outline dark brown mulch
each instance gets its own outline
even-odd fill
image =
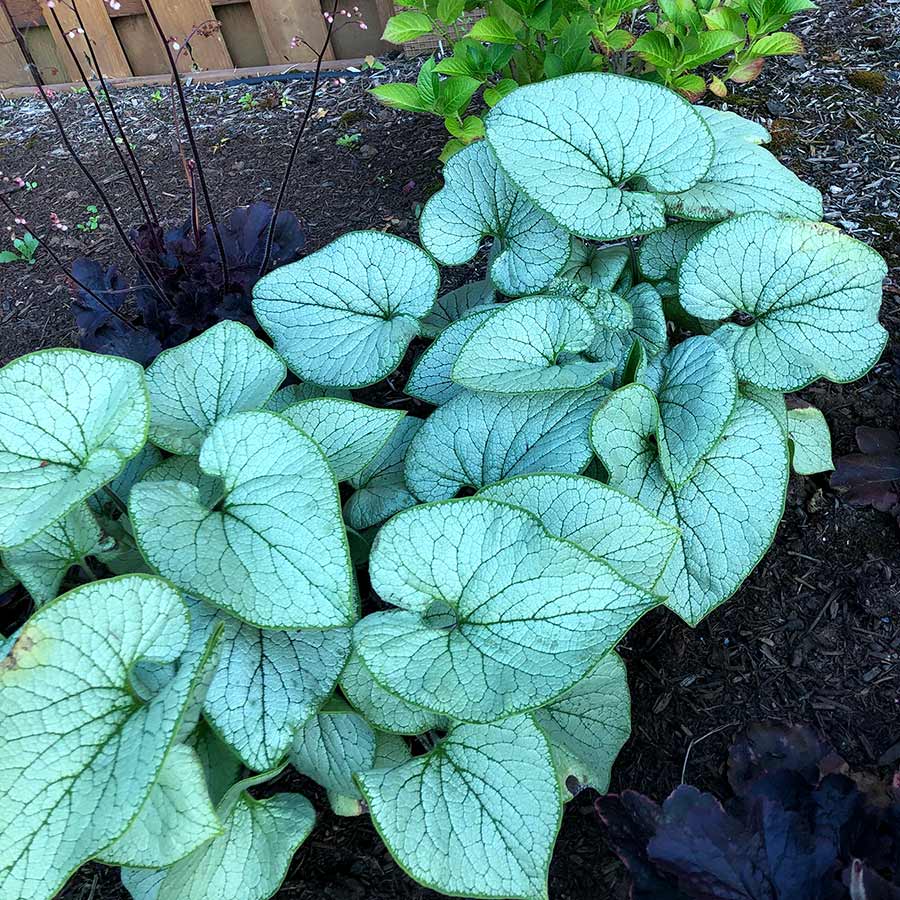
[[[614,767],[613,789],[632,787],[662,798],[683,778],[713,790],[725,790],[722,769],[727,746],[740,724],[771,716],[816,724],[854,766],[896,766],[900,752],[900,532],[888,515],[848,508],[830,491],[825,477],[795,478],[775,544],[738,594],[693,631],[664,610],[645,617],[623,644],[633,696],[634,734]],[[804,60],[777,61],[729,102],[733,109],[770,127],[775,153],[826,196],[826,218],[880,250],[892,266],[881,319],[893,337],[882,360],[864,380],[850,385],[817,384],[802,394],[826,412],[838,454],[852,451],[855,425],[895,427],[900,423],[900,49],[897,0],[827,0],[798,26],[810,51]],[[381,109],[364,96],[370,76],[330,84],[318,104],[325,110],[304,146],[288,205],[308,221],[313,248],[352,228],[382,228],[414,238],[417,208],[439,182],[435,156],[445,137],[437,123]],[[242,111],[236,100],[246,89],[198,86],[191,93],[216,199],[222,209],[274,193],[290,130],[306,88],[292,86],[295,107]],[[295,775],[286,782],[310,792],[320,813],[319,826],[298,854],[278,898],[386,900],[422,900],[439,896],[417,886],[393,863],[368,820],[332,817],[319,791]],[[38,181],[37,190],[14,194],[15,204],[42,223],[51,209],[72,225],[94,199],[69,161],[59,154],[47,120],[34,102],[0,105],[0,169]],[[72,340],[65,286],[43,259],[32,269],[0,267],[0,363],[31,350]],[[591,796],[585,794],[569,804],[551,873],[552,900],[580,900],[623,895],[622,869],[606,849],[591,810]],[[151,101],[149,90],[125,94],[128,115],[169,216],[185,214],[183,183],[171,148],[165,108]],[[75,876],[62,895],[70,900],[109,900],[127,896],[113,873],[91,865]],[[86,114],[84,97],[68,97],[62,104],[67,123],[91,156],[109,156]],[[70,229],[64,249],[112,260],[116,251],[106,215],[99,232],[86,238]],[[124,211],[129,206],[111,163],[101,161]],[[362,134],[356,149],[343,149],[334,142],[342,132]],[[282,88],[252,88],[257,100],[276,99]]]

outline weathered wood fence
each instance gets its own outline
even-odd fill
[[[222,27],[210,37],[196,37],[191,43],[192,58],[182,53],[181,65],[186,72],[195,64],[204,70],[229,70],[309,62],[314,56],[307,47],[291,47],[292,36],[300,34],[314,47],[320,46],[326,34],[322,8],[331,11],[333,0],[153,0],[153,7],[167,35],[181,41],[197,25],[215,19]],[[113,78],[164,75],[168,70],[163,48],[147,16],[142,0],[120,0],[120,7],[114,11],[104,0],[78,0],[78,9],[104,74]],[[24,38],[48,85],[78,80],[78,73],[64,44],[70,42],[83,60],[87,56],[83,36],[68,37],[66,31],[77,25],[73,12],[61,1],[54,6],[64,30],[58,29],[45,5],[34,0],[6,0],[14,21]],[[385,21],[393,12],[393,0],[347,0],[348,9],[357,5],[368,28],[346,27],[336,31],[327,59],[350,59],[381,52],[388,47],[379,40]],[[6,16],[0,11],[0,88],[33,84]]]

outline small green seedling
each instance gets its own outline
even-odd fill
[[[336,140],[336,145],[346,149],[354,149],[363,143],[363,136],[359,133],[348,133],[339,136]]]
[[[15,238],[12,240],[13,250],[0,251],[0,264],[23,262],[33,266],[36,260],[36,254],[39,244],[36,238],[31,233],[27,232],[20,238]]]
[[[252,92],[246,92],[238,98],[238,104],[240,105],[244,112],[249,112],[259,105],[258,101],[254,98]]]
[[[89,214],[84,222],[76,224],[76,229],[84,233],[96,231],[99,227],[100,216],[98,208],[94,205],[87,205],[84,210]]]

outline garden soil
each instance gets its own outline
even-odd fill
[[[900,531],[889,515],[847,507],[829,487],[827,476],[793,477],[785,516],[772,548],[735,597],[692,630],[665,609],[646,615],[619,649],[628,666],[633,708],[633,734],[614,767],[612,789],[636,788],[660,800],[683,780],[718,792],[727,791],[723,768],[728,745],[743,723],[769,718],[811,722],[854,767],[897,768],[900,751]],[[826,413],[837,455],[853,452],[856,425],[900,428],[900,4],[886,0],[826,0],[796,26],[808,49],[805,58],[769,63],[760,79],[727,100],[728,107],[769,127],[775,154],[825,195],[826,219],[879,249],[891,267],[881,319],[892,339],[877,367],[863,380],[846,386],[818,383],[800,394]],[[417,211],[441,182],[436,158],[445,138],[439,123],[382,108],[366,95],[367,86],[409,74],[411,63],[395,62],[384,72],[329,78],[316,103],[315,118],[302,148],[286,205],[304,220],[313,250],[352,228],[374,228],[415,238]],[[192,85],[189,94],[213,195],[220,210],[274,195],[309,83],[293,81],[284,107],[281,85]],[[81,230],[98,200],[63,150],[38,100],[0,103],[0,171],[37,184],[30,191],[5,182],[0,188],[35,228],[45,228],[53,211],[70,229],[53,232],[53,244],[64,258],[85,254],[127,267],[127,259],[102,208],[97,230]],[[339,819],[331,814],[320,789],[291,774],[274,787],[306,790],[319,811],[318,827],[296,856],[277,898],[299,900],[422,900],[439,896],[418,886],[392,861],[367,817]],[[74,342],[65,278],[41,253],[35,266],[0,266],[0,364],[31,350]],[[551,871],[551,900],[582,900],[626,896],[621,866],[605,846],[588,791],[569,802]],[[172,135],[167,88],[158,99],[149,88],[116,93],[130,133],[156,191],[164,217],[175,223],[187,214],[186,190]],[[68,132],[102,180],[125,222],[133,218],[124,180],[83,95],[57,98]],[[61,895],[68,900],[116,900],[127,896],[115,871],[91,864],[75,875]],[[370,403],[391,399],[403,377],[360,395]]]

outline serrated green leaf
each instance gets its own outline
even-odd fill
[[[446,327],[429,348],[417,360],[405,387],[405,393],[437,406],[441,406],[465,390],[463,386],[453,381],[451,375],[453,367],[463,347],[472,335],[495,311],[491,308],[473,310],[459,320]]]
[[[514,477],[482,489],[479,496],[520,507],[537,516],[550,534],[567,540],[606,562],[624,578],[649,591],[656,585],[672,553],[678,534],[676,527],[663,521],[626,494],[584,476],[547,473]]]
[[[42,608],[25,624],[9,654],[0,663],[0,732],[4,737],[4,763],[0,770],[0,821],[4,836],[0,849],[0,895],[7,897],[50,898],[77,867],[116,840],[131,825],[151,791],[181,727],[183,717],[212,650],[208,645],[192,665],[183,665],[168,685],[146,703],[137,701],[129,686],[130,669],[139,660],[174,661],[184,649],[188,635],[187,612],[176,590],[154,577],[134,575],[83,585]]]
[[[496,106],[502,99],[514,90],[518,88],[518,84],[513,79],[505,78],[495,84],[485,89],[482,96],[487,106],[492,107]]]
[[[691,43],[690,48],[685,51],[681,64],[684,69],[693,69],[718,59],[744,43],[744,37],[726,30],[700,31]]]
[[[491,725],[459,725],[431,752],[389,769],[379,769],[360,775],[358,780],[377,829],[397,862],[417,881],[441,892],[455,895],[541,900],[547,896],[547,872],[561,816],[561,802],[546,740],[529,716],[517,716]]]
[[[782,219],[766,214],[752,214],[732,219],[713,228],[691,249],[681,264],[679,282],[681,303],[689,314],[716,321],[729,319],[736,310],[752,316],[748,325],[725,321],[712,334],[731,354],[740,380],[779,391],[797,390],[819,377],[842,383],[858,379],[877,362],[888,336],[877,320],[887,266],[877,252],[828,225]]]
[[[380,102],[388,107],[405,111],[423,113],[431,112],[431,106],[421,96],[415,84],[393,83],[377,86],[370,89],[370,93]]]
[[[203,767],[195,750],[183,744],[176,744],[171,750],[160,769],[159,777],[136,818],[125,832],[97,856],[99,860],[109,865],[134,866],[144,868],[167,867],[182,859],[203,844],[221,834],[221,827],[210,799]]]
[[[221,626],[220,658],[213,672],[204,703],[204,714],[217,732],[251,770],[262,771],[275,766],[284,759],[298,728],[311,718],[331,693],[350,651],[350,632],[346,629],[287,631],[262,630],[245,624],[195,600],[190,605],[193,627],[204,635]]]
[[[414,40],[432,31],[432,22],[425,13],[412,10],[408,10],[395,14],[389,18],[382,36],[383,41],[399,44]]]
[[[630,49],[657,69],[668,70],[678,67],[680,62],[680,53],[675,47],[671,37],[659,31],[653,30],[639,36]]]
[[[474,94],[481,85],[481,80],[467,76],[449,76],[438,83],[437,90],[437,96],[434,106],[434,110],[438,115],[446,117],[455,116],[461,116],[469,104]]]
[[[223,321],[191,340],[160,354],[145,373],[151,404],[150,440],[170,453],[197,456],[205,437],[216,422],[233,413],[258,409],[266,404],[287,374],[283,360],[244,325],[233,321]]]
[[[740,398],[722,436],[684,485],[674,490],[667,484],[649,436],[655,434],[658,424],[658,408],[651,390],[634,383],[615,391],[596,415],[591,428],[592,445],[608,471],[611,485],[619,488],[680,529],[681,536],[657,589],[667,595],[666,605],[693,626],[734,593],[768,549],[783,512],[788,476],[786,439],[777,421],[766,409],[750,400]]]
[[[830,432],[824,416],[820,410],[811,406],[790,408],[787,412],[787,418],[792,450],[791,460],[793,469],[797,474],[810,475],[833,470],[834,466],[832,458]]]
[[[367,616],[354,629],[354,648],[379,685],[410,703],[459,720],[486,722],[543,705],[577,683],[618,641],[634,621],[658,602],[656,597],[623,580],[610,566],[570,542],[552,536],[535,516],[520,508],[476,496],[418,507],[399,513],[382,528],[369,563],[373,589],[384,601],[400,608]]]
[[[822,219],[822,200],[818,190],[802,181],[759,144],[769,142],[770,136],[764,128],[733,113],[704,107],[695,107],[713,132],[716,145],[716,154],[708,173],[694,186],[683,192],[664,196],[668,214],[704,221],[718,221],[734,215],[757,211],[817,220]]]
[[[662,378],[657,393],[660,424],[656,432],[660,466],[668,482],[676,489],[684,484],[720,438],[737,400],[737,377],[727,351],[709,337],[695,336],[674,347],[662,360]]]
[[[360,473],[352,478],[350,483],[356,489],[344,506],[344,514],[349,525],[360,530],[379,524],[400,510],[416,504],[416,500],[407,487],[404,478],[405,458],[411,441],[423,423],[422,419],[408,415],[401,421],[376,458]]]
[[[474,40],[496,44],[511,45],[518,43],[517,35],[504,20],[498,16],[488,15],[474,23],[467,36]]]
[[[687,252],[709,228],[707,224],[699,222],[677,222],[670,225],[663,231],[656,232],[645,237],[642,242],[638,254],[638,262],[642,275],[653,282],[665,279],[674,280],[677,276],[677,268]]]
[[[484,137],[484,124],[482,119],[478,116],[473,115],[467,117],[460,125],[455,118],[446,118],[445,123],[448,132],[459,140],[464,144],[468,144],[474,141]]]
[[[444,329],[478,306],[494,303],[496,295],[495,288],[488,280],[468,283],[439,297],[430,313],[422,321],[421,335],[425,337],[437,338]]]
[[[469,390],[511,394],[569,391],[589,387],[602,379],[611,367],[588,361],[576,354],[590,347],[595,331],[594,319],[585,307],[574,300],[558,296],[534,296],[500,306],[481,322],[463,345],[452,367],[451,379]]]
[[[337,481],[345,481],[356,475],[375,458],[405,415],[404,411],[372,407],[362,403],[334,398],[321,398],[304,401],[284,410],[279,414],[314,440],[326,457]]]
[[[243,900],[268,900],[278,889],[286,875],[295,851],[307,838],[315,823],[315,813],[307,798],[295,793],[280,793],[263,800],[256,800],[243,790],[235,800],[229,794],[218,807],[224,833],[166,870],[123,869],[122,881],[135,900],[219,900],[230,897],[239,897]],[[258,782],[258,777],[237,784],[233,790]]]
[[[2,558],[4,564],[22,584],[39,606],[47,603],[55,597],[68,570],[93,552],[101,541],[101,533],[86,503],[80,503],[62,518],[27,542],[4,552]]]
[[[142,367],[128,360],[76,350],[46,350],[18,358],[0,370],[0,548],[9,549],[30,540],[123,471],[128,460],[137,455],[146,440],[149,417],[149,405]]]
[[[438,16],[445,24],[453,24],[461,16],[465,9],[465,0],[438,0],[437,11]]]
[[[438,727],[442,721],[439,715],[411,704],[382,688],[375,680],[355,651],[350,656],[340,678],[341,689],[350,702],[373,726],[387,732],[404,735],[418,735]]]
[[[574,777],[580,787],[590,787],[602,794],[608,790],[612,765],[631,732],[630,697],[625,666],[617,653],[609,652],[590,673],[563,696],[534,713],[535,720],[549,740],[558,777],[562,788],[566,788],[569,777]]]
[[[427,202],[420,220],[420,237],[423,244],[438,261],[446,265],[460,265],[474,258],[486,236],[494,236],[499,243],[499,252],[492,260],[489,267],[490,277],[497,289],[506,294],[516,296],[540,290],[559,272],[569,255],[569,235],[541,213],[501,172],[494,156],[483,141],[457,152],[444,168],[444,187]]]
[[[323,710],[309,719],[296,733],[290,753],[291,764],[302,774],[312,778],[329,792],[344,797],[361,798],[352,775],[371,769],[374,765],[376,746],[375,734],[365,719],[344,704],[332,710]]]
[[[783,55],[799,55],[804,53],[805,49],[802,41],[798,36],[788,32],[780,32],[766,35],[753,41],[747,51],[755,56],[768,57]]]
[[[147,480],[133,487],[129,509],[136,537],[143,554],[156,569],[191,593],[258,627],[285,628],[333,627],[352,624],[356,611],[352,569],[340,511],[337,484],[325,458],[313,441],[278,415],[267,412],[238,413],[216,424],[204,443],[199,460],[203,473],[224,479],[225,496],[214,510],[202,504],[198,489],[184,482]]]
[[[580,73],[519,89],[499,103],[486,118],[487,138],[505,173],[535,204],[576,235],[605,240],[659,230],[665,226],[663,202],[657,192],[686,191],[706,174],[715,153],[712,135],[697,112],[687,102],[660,85],[610,74]],[[630,190],[622,187],[637,178],[643,179],[645,190]],[[663,143],[656,138],[662,132],[668,136]],[[547,178],[548,166],[552,167],[553,178]]]
[[[449,499],[465,486],[477,489],[514,475],[548,471],[579,473],[590,459],[587,432],[590,418],[608,392],[600,386],[585,390],[554,394],[517,395],[505,396],[462,393],[432,413],[411,443],[406,459],[405,476],[409,489],[422,501]]]
[[[313,254],[265,275],[255,286],[253,306],[257,318],[291,368],[300,378],[330,387],[359,387],[378,381],[394,370],[401,360],[411,339],[419,332],[419,320],[429,313],[436,297],[439,279],[436,265],[420,248],[405,239],[379,232],[349,232]]]

